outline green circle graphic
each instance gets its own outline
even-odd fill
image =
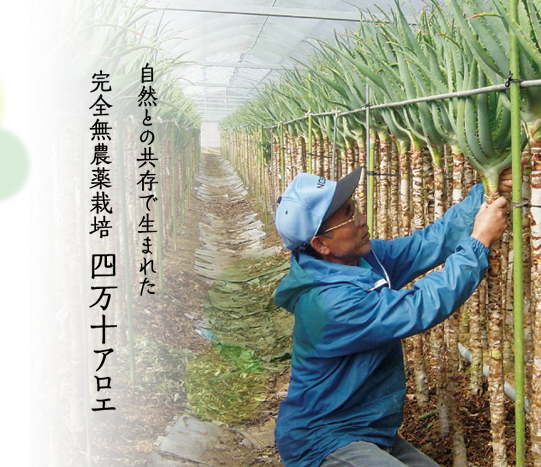
[[[29,168],[29,157],[26,149],[18,137],[7,131],[0,128],[0,200],[4,200],[12,196],[22,187],[28,176]]]

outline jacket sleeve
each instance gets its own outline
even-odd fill
[[[470,237],[459,244],[456,252],[449,257],[443,269],[432,273],[415,283],[413,289],[396,290],[385,288],[378,291],[367,292],[352,284],[334,284],[319,291],[303,308],[307,311],[298,324],[302,326],[310,340],[311,349],[318,357],[325,358],[342,356],[371,349],[424,331],[440,323],[456,310],[473,292],[482,278],[488,265],[488,249],[475,238]],[[296,321],[299,316],[296,311]]]
[[[470,236],[473,229],[474,221],[480,206],[484,200],[484,191],[482,185],[475,185],[465,200],[449,209],[445,215],[423,230],[419,230],[407,237],[401,237],[390,241],[372,240],[372,249],[388,273],[391,281],[392,288],[399,289],[420,275],[443,263],[455,250],[458,244]]]

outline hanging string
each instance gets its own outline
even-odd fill
[[[400,176],[400,174],[385,173],[381,173],[372,171],[367,171],[367,175],[380,176],[401,177]]]
[[[510,203],[511,207],[514,208],[530,207],[531,208],[541,208],[541,205],[537,205],[531,204],[527,201],[521,201],[523,202],[514,203]]]
[[[513,74],[512,71],[509,71],[509,74],[507,80],[505,81],[505,85],[508,89],[512,83],[521,83],[525,80],[521,79],[512,79]]]

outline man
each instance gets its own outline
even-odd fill
[[[483,186],[474,186],[466,199],[449,210],[444,217],[425,229],[392,241],[370,240],[365,216],[358,212],[351,197],[360,178],[360,167],[338,182],[307,174],[299,174],[283,193],[276,212],[276,225],[286,248],[292,250],[290,272],[277,287],[275,303],[295,314],[291,381],[287,397],[280,406],[276,431],[276,444],[286,467],[385,466],[438,466],[434,462],[397,435],[402,419],[406,388],[401,345],[401,339],[424,331],[442,322],[471,295],[483,277],[488,265],[489,245],[501,236],[506,226],[507,200],[502,196],[489,207],[483,204]],[[412,280],[444,262],[446,267],[417,281],[412,289],[401,288]],[[500,191],[510,191],[510,170],[500,180]]]

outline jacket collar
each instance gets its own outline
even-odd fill
[[[387,273],[379,261],[375,254],[371,251],[359,260],[357,266],[352,266],[344,265],[315,258],[298,249],[293,252],[291,258],[292,270],[295,262],[306,273],[310,275],[317,282],[321,284],[346,283],[351,283],[361,287],[367,291],[373,290],[383,286],[391,286]]]

